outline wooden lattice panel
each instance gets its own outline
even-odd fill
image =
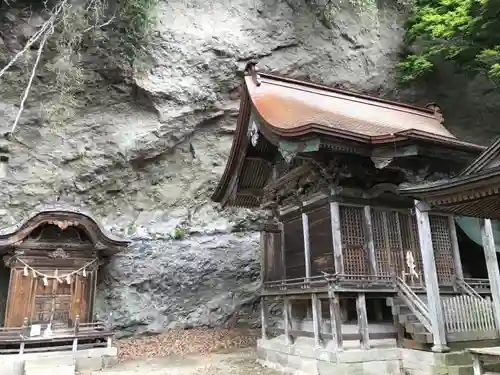
[[[340,206],[340,211],[341,233],[344,262],[344,271],[346,274],[357,275],[364,275],[368,274],[368,258],[365,248],[364,212],[362,207]]]
[[[374,245],[377,271],[379,275],[391,275],[391,247],[387,231],[387,212],[379,209],[372,209],[371,212],[372,229]]]
[[[400,252],[393,251],[393,256],[395,259],[395,269],[398,276],[402,276],[403,272],[408,272],[408,267],[406,263],[406,255],[409,250],[412,254],[416,266],[415,269],[419,277],[417,278],[413,278],[413,283],[418,284],[422,284],[424,280],[423,269],[423,265],[420,248],[417,222],[415,216],[409,212],[398,212],[397,215],[398,228],[401,240]]]
[[[451,237],[448,218],[447,216],[437,215],[429,215],[432,241],[436,265],[438,280],[441,283],[451,283],[454,272],[454,262],[452,252],[452,248]]]

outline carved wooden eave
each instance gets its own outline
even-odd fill
[[[70,227],[79,227],[85,231],[92,243],[92,249],[100,252],[104,255],[110,255],[123,250],[130,244],[130,241],[117,237],[105,229],[97,220],[93,215],[81,208],[58,204],[56,205],[44,206],[30,213],[25,220],[11,227],[0,230],[0,252],[13,248],[22,248],[27,238],[35,229],[44,224],[50,224],[58,226],[62,231]],[[50,247],[50,244],[37,243],[38,248]],[[71,243],[67,246],[71,247]]]
[[[490,167],[497,165],[500,158],[500,137],[498,137],[493,143],[460,173],[460,176],[466,176],[475,174],[480,172]]]
[[[400,195],[418,199],[427,203],[435,209],[456,214],[456,215],[486,218],[496,220],[500,220],[500,167],[494,167],[477,173],[458,176],[449,180],[399,189]]]

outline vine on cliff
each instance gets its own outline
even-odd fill
[[[417,0],[411,17],[408,23],[405,41],[411,51],[398,66],[400,80],[404,83],[413,81],[428,75],[445,62],[454,62],[458,68],[473,74],[483,74],[495,80],[500,79],[500,1],[496,0]]]
[[[32,48],[36,47],[36,55],[31,65],[17,115],[10,133],[15,131],[38,69],[42,61],[46,71],[52,74],[56,83],[57,99],[43,107],[52,123],[61,123],[72,115],[72,110],[77,107],[76,95],[81,92],[85,82],[86,66],[81,57],[90,49],[95,54],[123,71],[133,70],[136,62],[143,57],[149,40],[153,18],[153,11],[158,0],[119,0],[115,2],[104,0],[83,0],[79,2],[64,0],[37,2],[39,1],[23,1],[15,2],[3,0],[3,10],[18,7],[27,7],[43,16],[45,21],[32,36],[21,50],[0,71],[0,80],[4,80],[7,73],[13,66],[22,61],[29,63],[33,60]],[[50,57],[43,58],[45,51],[50,51]]]

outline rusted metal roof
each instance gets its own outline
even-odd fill
[[[459,140],[443,126],[443,117],[437,106],[433,105],[428,108],[423,108],[313,84],[298,81],[266,73],[260,73],[256,76],[249,75],[245,77],[245,85],[255,110],[274,133],[284,137],[292,137],[316,132],[366,143],[376,143],[391,142],[395,139],[413,135],[425,139],[441,143],[456,144],[477,149],[483,149],[483,147]]]
[[[346,151],[368,153],[380,146],[401,144],[410,141],[425,144],[437,144],[442,148],[464,152],[468,155],[476,156],[484,147],[461,141],[454,137],[442,124],[443,118],[437,106],[425,108],[389,101],[266,73],[257,73],[254,64],[250,63],[247,67],[244,79],[238,121],[232,147],[224,173],[211,199],[224,205],[229,204],[233,206],[256,207],[260,206],[260,195],[248,193],[263,189],[271,175],[272,169],[269,163],[269,155],[276,155],[279,142],[285,141],[294,143],[312,137],[320,138],[321,147],[329,147],[332,142]],[[252,113],[257,115],[260,138],[256,148],[249,143],[249,124]],[[261,149],[264,140],[267,150]],[[249,155],[249,149],[253,156]]]

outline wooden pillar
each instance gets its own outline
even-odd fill
[[[369,265],[369,271],[371,275],[377,275],[378,272],[377,267],[376,260],[375,247],[373,237],[373,233],[371,215],[371,209],[368,205],[364,207],[364,225],[366,242],[365,245],[368,257]]]
[[[500,330],[500,274],[498,266],[497,256],[491,221],[490,219],[481,219],[480,223],[483,247],[485,255],[486,263],[491,290],[494,313],[495,320],[497,328],[497,331]]]
[[[343,350],[342,325],[342,322],[340,310],[340,306],[339,299],[337,294],[330,290],[329,293],[329,305],[330,317],[332,340],[334,350],[341,351]]]
[[[285,280],[287,278],[286,271],[286,254],[285,233],[285,227],[283,222],[280,222],[279,227],[280,225],[280,236],[281,234],[280,248],[281,270],[281,280]]]
[[[302,218],[303,236],[304,246],[305,268],[305,278],[308,279],[311,277],[311,258],[310,249],[309,228],[309,224],[308,217],[306,213],[302,213]]]
[[[261,330],[262,334],[261,337],[263,340],[267,340],[268,336],[267,337],[268,319],[268,305],[266,300],[264,296],[262,296],[261,299]]]
[[[358,324],[358,328],[360,336],[360,343],[362,349],[370,349],[369,338],[369,332],[367,315],[365,294],[360,292],[357,296],[356,303],[357,316]]]
[[[291,305],[289,297],[284,297],[283,315],[284,317],[284,331],[286,342],[288,345],[292,345],[294,340],[293,341],[292,330],[292,320],[291,313],[292,315]]]
[[[312,307],[313,323],[314,340],[316,348],[323,346],[323,341],[321,335],[322,317],[321,300],[319,299],[317,294],[313,293],[311,296]]]
[[[457,279],[462,280],[464,278],[459,249],[458,239],[456,229],[455,223],[454,216],[450,215],[448,218],[450,235],[452,248],[453,257],[455,270],[455,275]]]
[[[338,202],[330,202],[330,207],[331,225],[333,244],[333,251],[334,259],[335,273],[342,274],[344,273],[343,257],[341,235],[340,211]]]
[[[263,228],[260,233],[260,254],[261,252],[260,273],[261,285],[263,288],[265,281],[266,283],[268,275],[266,275],[267,266],[266,264],[267,262],[266,257],[267,259],[266,249],[267,235]]]
[[[431,234],[431,231],[428,211],[429,207],[419,201],[415,201],[415,211],[418,228],[421,252],[424,271],[425,285],[427,297],[427,304],[429,309],[432,326],[433,344],[432,350],[436,352],[444,352],[450,350],[447,346],[443,311],[440,297],[438,280]],[[426,210],[422,211],[422,207]]]

